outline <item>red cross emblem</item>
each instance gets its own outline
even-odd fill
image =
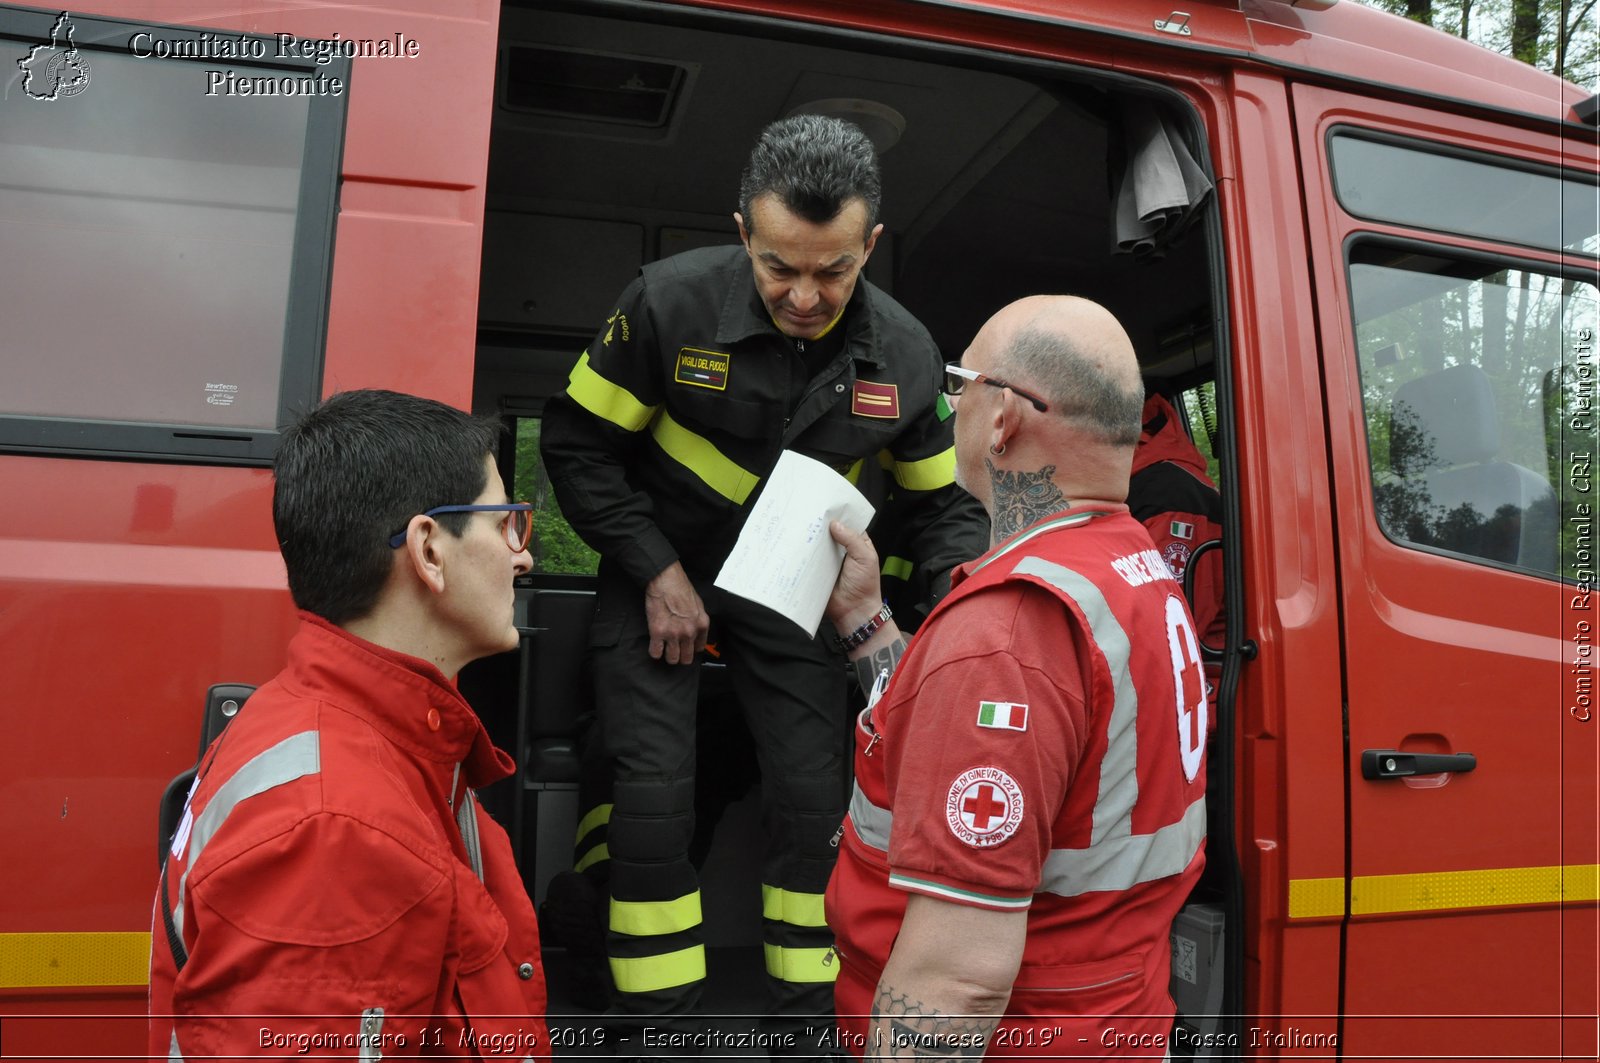
[[[996,800],[997,791],[988,783],[978,783],[974,789],[973,796],[967,797],[962,804],[963,820],[978,832],[986,832],[990,827],[990,822],[997,817],[1002,818],[1007,808],[1007,803],[1003,798]]]
[[[966,771],[952,783],[947,795],[947,822],[953,834],[966,844],[982,848],[998,844],[1013,835],[1022,821],[1023,796],[1020,786],[1009,774],[997,767],[983,767]]]

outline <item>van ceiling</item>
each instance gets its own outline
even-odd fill
[[[887,106],[904,117],[904,134],[882,157],[886,235],[868,273],[925,322],[948,357],[956,358],[986,317],[1011,299],[1041,291],[1080,293],[1103,302],[1125,322],[1148,368],[1170,357],[1160,338],[1210,316],[1203,225],[1159,261],[1112,255],[1107,157],[1109,95],[1078,81],[1051,82],[858,50],[861,42],[841,39],[836,47],[512,4],[502,11],[497,100],[504,100],[508,51],[522,45],[573,52],[575,77],[640,60],[684,68],[664,126],[631,124],[496,107],[491,145],[483,326],[503,332],[525,327],[588,338],[639,264],[686,246],[736,240],[732,219],[741,167],[760,128],[811,101],[852,97]],[[554,260],[545,281],[536,272],[497,270],[492,264],[531,258]],[[1210,358],[1201,352],[1157,371],[1180,372]],[[519,322],[517,307],[560,304]],[[537,298],[550,285],[560,289],[559,299]]]

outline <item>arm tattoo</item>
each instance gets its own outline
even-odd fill
[[[872,1008],[870,1030],[873,1043],[868,1046],[868,1060],[969,1061],[983,1059],[1001,1016],[948,1016],[882,983]]]
[[[902,637],[892,643],[854,661],[852,665],[857,682],[863,694],[870,695],[879,673],[886,670],[892,675],[905,651],[908,642]]]
[[[1056,466],[1049,465],[1034,473],[998,470],[987,458],[985,463],[989,471],[993,486],[993,538],[996,543],[1043,518],[1067,508],[1070,504],[1053,482]]]

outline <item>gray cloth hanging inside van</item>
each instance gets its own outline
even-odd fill
[[[1140,256],[1158,254],[1192,223],[1213,186],[1200,165],[1191,156],[1177,125],[1156,105],[1146,100],[1130,98],[1119,101],[1119,122],[1114,138],[1120,142],[1121,152],[1113,151],[1112,167],[1114,219],[1113,252]]]

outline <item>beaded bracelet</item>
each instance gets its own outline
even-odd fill
[[[892,610],[886,601],[877,613],[846,637],[834,636],[834,643],[841,652],[848,652],[864,644],[893,617]]]

